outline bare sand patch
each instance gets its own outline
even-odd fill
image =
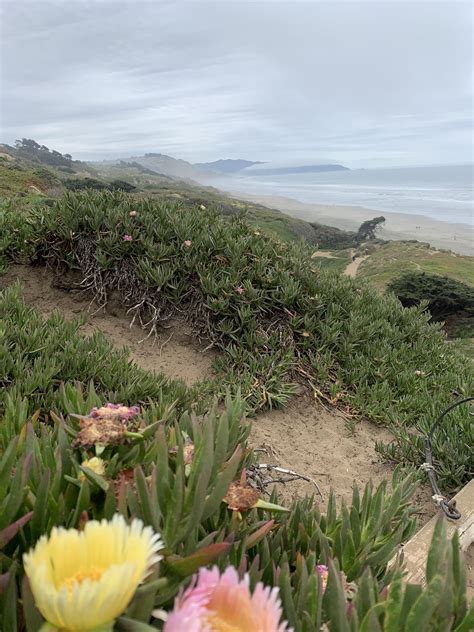
[[[82,316],[86,317],[86,323],[80,330],[87,336],[98,330],[102,331],[117,348],[127,347],[130,352],[130,358],[144,369],[163,373],[170,378],[181,379],[190,385],[213,375],[212,362],[216,356],[215,352],[210,350],[204,351],[204,345],[200,344],[192,334],[191,329],[187,323],[175,320],[155,338],[144,339],[148,333],[137,326],[130,327],[130,318],[122,307],[114,301],[104,310],[94,313],[97,308],[80,292],[63,290],[56,287],[58,281],[52,271],[43,268],[17,265],[9,268],[6,274],[0,277],[0,288],[8,286],[19,280],[23,287],[23,296],[26,303],[34,305],[45,315],[49,315],[56,309],[60,310],[67,319]]]
[[[311,256],[312,259],[319,258],[329,258],[333,259],[337,257],[332,255],[330,251],[328,251],[316,250]]]
[[[259,461],[290,469],[313,479],[317,482],[324,497],[323,507],[327,501],[330,490],[334,491],[338,501],[344,500],[350,503],[354,481],[361,488],[371,479],[375,485],[392,476],[393,466],[383,461],[375,451],[375,441],[389,442],[393,437],[387,429],[364,420],[356,423],[354,433],[348,429],[345,417],[335,409],[328,410],[308,397],[303,397],[296,400],[283,410],[276,410],[260,415],[253,421],[250,439],[253,448],[265,448],[267,453],[260,453]],[[414,499],[414,505],[419,508],[418,520],[421,525],[436,513],[436,508],[431,499],[428,487],[421,486]],[[278,486],[279,495],[288,501],[307,494],[315,494],[314,484],[303,481],[296,481]]]

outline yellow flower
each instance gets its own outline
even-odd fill
[[[138,586],[148,575],[153,565],[162,558],[157,552],[164,547],[161,538],[149,527],[145,527],[141,521],[136,519],[129,526],[121,515],[116,514],[111,521],[88,521],[83,531],[54,527],[49,537],[43,535],[33,550],[23,556],[25,572],[29,579],[36,605],[48,623],[62,632],[88,632],[97,628],[112,629],[113,622],[128,606]]]
[[[88,460],[84,460],[81,465],[88,468],[98,475],[103,476],[105,475],[105,467],[103,459],[97,457],[93,457]],[[82,471],[79,476],[80,479],[83,480],[85,479],[85,475]]]

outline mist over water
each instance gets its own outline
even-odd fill
[[[360,206],[387,212],[395,212],[412,215],[423,215],[440,221],[474,225],[474,216],[473,165],[440,166],[380,169],[362,169],[346,171],[267,176],[254,174],[242,175],[231,178],[217,178],[210,183],[222,189],[250,194],[283,196],[293,198],[301,202],[342,206]]]

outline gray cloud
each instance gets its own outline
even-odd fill
[[[355,166],[455,162],[472,160],[472,104],[471,77],[472,13],[469,3],[451,2],[305,2],[297,0],[241,2],[128,1],[40,0],[33,2],[4,0],[2,6],[2,51],[1,108],[2,140],[9,142],[24,135],[78,157],[98,158],[157,151],[196,161],[224,157],[240,157],[295,162],[325,157]]]

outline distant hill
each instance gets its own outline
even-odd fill
[[[148,153],[142,156],[135,156],[120,160],[111,160],[94,163],[89,163],[100,170],[102,165],[109,166],[113,165],[128,164],[140,165],[149,171],[162,175],[180,179],[193,180],[193,181],[208,177],[208,173],[198,168],[185,160],[177,159],[161,153]]]
[[[285,167],[251,168],[245,169],[244,174],[253,176],[260,175],[281,175],[288,174],[311,173],[335,171],[341,171],[350,170],[346,167],[339,164],[319,164],[317,165],[313,165],[291,166]]]
[[[202,163],[194,163],[195,167],[201,170],[222,174],[231,174],[236,173],[246,168],[259,164],[264,164],[263,162],[257,161],[252,161],[240,159],[221,159],[212,162]]]

